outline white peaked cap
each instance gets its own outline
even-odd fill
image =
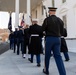
[[[38,23],[38,19],[32,19],[32,21],[37,21]]]

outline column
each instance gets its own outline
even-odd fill
[[[47,6],[47,2],[46,4],[47,1],[46,0],[42,0],[42,4],[44,7],[43,6],[44,12],[44,18],[46,18]],[[45,8],[46,8],[46,9],[45,10]]]
[[[19,23],[19,0],[15,0],[15,28],[18,27]]]
[[[28,0],[27,1],[27,14],[30,15],[30,5],[31,3],[30,2],[32,1]]]
[[[30,10],[31,0],[27,0],[27,14],[26,18],[27,16],[26,20],[26,24],[30,25],[31,24],[31,20],[30,17],[31,16],[30,12],[31,14]]]

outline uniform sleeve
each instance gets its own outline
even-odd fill
[[[42,25],[42,31],[45,31],[46,29],[47,23],[47,19],[45,19]]]
[[[64,32],[64,24],[62,20],[60,21],[62,21],[61,24],[60,29],[60,33],[63,34]]]
[[[60,34],[63,35],[64,33],[64,25],[63,21],[59,18],[57,19],[59,19],[60,27]]]

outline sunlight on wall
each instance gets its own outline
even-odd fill
[[[0,28],[2,29],[6,28],[7,30],[8,26],[9,18],[9,13],[7,12],[0,12]],[[15,13],[12,13],[12,28],[14,31],[15,19]]]
[[[8,12],[0,12],[0,28],[3,28],[1,29],[6,28],[8,27],[9,14]]]

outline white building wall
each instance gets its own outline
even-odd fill
[[[34,9],[32,11],[32,20],[33,18],[38,19],[38,24],[42,24],[40,23],[42,16],[42,5],[41,4],[39,5]],[[37,17],[36,14],[36,10],[37,12]]]
[[[76,32],[75,34],[76,30],[75,19],[74,9],[70,9],[69,11],[68,9],[67,18],[67,26],[68,34],[68,38],[76,38]]]
[[[67,43],[68,49],[70,52],[76,52],[76,46],[75,45],[76,44],[76,0],[66,0],[66,2],[65,3],[60,3],[59,1],[60,1],[60,0],[55,0],[55,6],[58,7],[58,10],[57,10],[57,16],[59,16],[62,19],[63,16],[66,15],[67,18],[67,33],[68,33],[67,39],[69,38],[71,38],[70,40],[66,40]],[[61,4],[59,5],[59,3]],[[61,1],[63,1],[61,0]],[[75,39],[74,39],[75,38]]]
[[[61,6],[62,4],[62,0],[54,0],[55,4],[55,8],[56,6],[57,8]]]
[[[66,15],[67,16],[67,32],[68,32],[68,35],[67,38],[76,38],[76,33],[75,32],[76,32],[76,22],[75,21],[76,21],[76,11],[75,11],[76,10],[74,6],[76,4],[76,0],[66,0],[66,2],[64,3],[59,2],[60,0],[55,0],[55,6],[58,7],[58,10],[57,10],[57,16],[58,16],[62,18],[62,16]],[[62,0],[61,1],[62,1]]]
[[[43,15],[42,14],[42,4],[38,5],[35,9],[32,10],[32,19],[38,19],[38,24],[41,24]],[[36,16],[36,12],[37,10],[37,14]]]
[[[32,10],[32,18],[36,18],[36,9],[34,10]]]

